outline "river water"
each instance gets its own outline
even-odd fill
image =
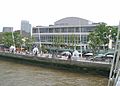
[[[7,61],[0,60],[0,86],[107,86],[108,79],[105,77],[97,75],[93,75],[87,74],[76,73],[60,70],[45,68],[37,66],[27,65],[28,64],[23,64]]]

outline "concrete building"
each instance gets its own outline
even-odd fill
[[[66,17],[68,18],[64,18],[59,20],[54,23],[54,25],[46,26],[37,26],[32,28],[32,35],[35,39],[35,43],[39,44],[40,42],[43,46],[44,45],[49,48],[50,47],[53,45],[53,42],[57,36],[61,36],[64,40],[63,42],[65,42],[62,44],[66,44],[66,46],[70,45],[71,46],[73,45],[74,47],[75,45],[77,50],[82,50],[80,49],[86,50],[88,47],[88,34],[93,31],[95,30],[97,23],[96,24],[88,20],[80,18],[74,17]],[[74,45],[72,41],[73,40],[72,38],[73,34],[75,38],[74,39]],[[59,40],[59,37],[58,38]]]
[[[30,25],[29,21],[23,20],[21,22],[21,33],[24,37],[26,34],[31,34],[31,23]]]
[[[13,32],[13,27],[3,27],[3,32]]]

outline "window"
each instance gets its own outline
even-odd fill
[[[60,33],[60,28],[55,28],[55,33]]]
[[[87,35],[82,35],[81,38],[82,43],[87,44],[88,39]]]
[[[33,28],[33,33],[38,33],[38,28]]]
[[[49,33],[53,33],[54,31],[54,29],[53,28],[49,28]]]
[[[40,33],[48,33],[48,28],[40,28]]]
[[[75,32],[80,32],[80,28],[78,27],[76,27],[75,30]]]
[[[61,28],[61,32],[65,33],[66,31],[67,33],[67,28]]]
[[[91,32],[95,30],[95,28],[91,27],[83,27],[81,30],[81,32]]]
[[[36,42],[39,42],[39,38],[40,37],[36,36],[34,37]]]
[[[73,27],[69,27],[68,30],[68,32],[74,32],[74,28]]]

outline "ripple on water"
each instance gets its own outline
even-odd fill
[[[107,86],[107,81],[109,80],[105,77],[97,75],[84,74],[68,72],[60,70],[55,70],[47,68],[44,68],[36,66],[22,64],[18,64],[13,62],[4,61],[0,60],[0,86]]]

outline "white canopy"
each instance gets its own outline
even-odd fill
[[[36,46],[33,50],[33,53],[34,55],[39,53],[39,51],[37,47]]]
[[[78,60],[79,58],[79,54],[80,54],[76,49],[73,53],[72,58],[72,60]]]
[[[15,46],[12,46],[9,48],[10,52],[15,52],[16,49]]]

